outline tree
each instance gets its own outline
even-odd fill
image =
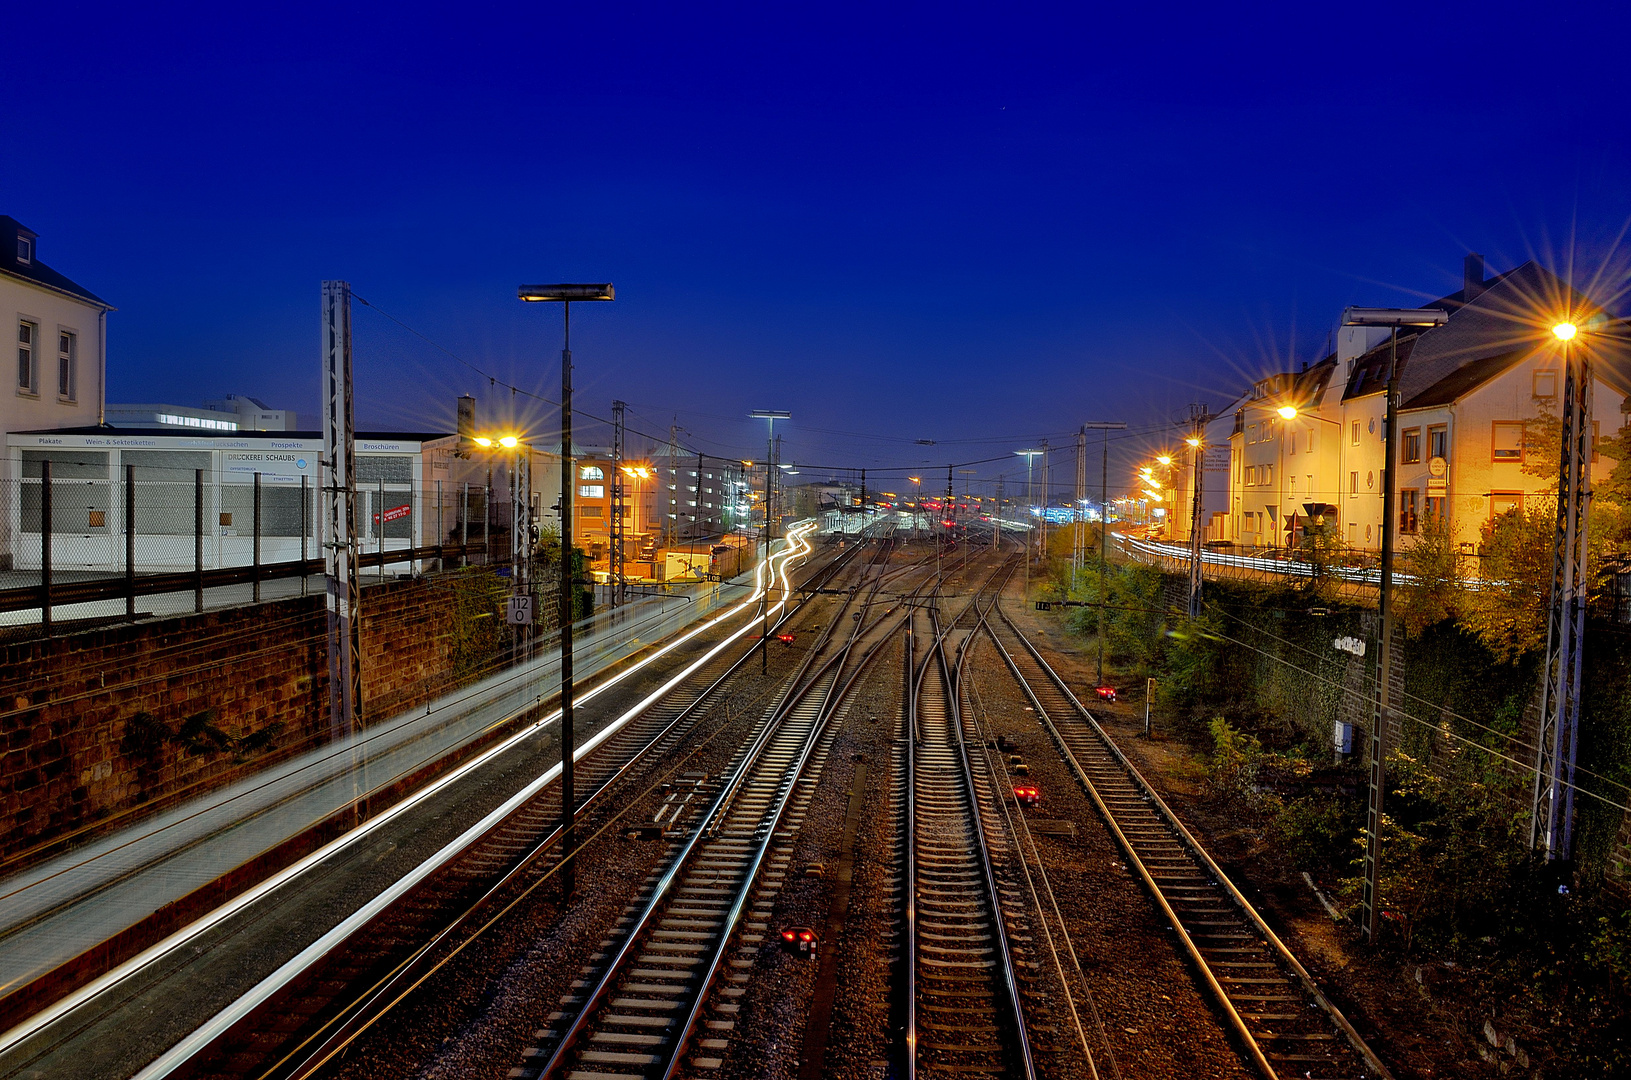
[[[1430,514],[1423,517],[1415,544],[1406,554],[1408,572],[1395,579],[1400,617],[1408,634],[1414,638],[1430,627],[1455,615],[1461,606],[1460,561],[1455,540],[1448,524],[1442,515]]]
[[[1555,499],[1536,498],[1487,522],[1482,529],[1480,548],[1483,557],[1479,583],[1461,596],[1462,622],[1501,662],[1512,662],[1525,653],[1537,651],[1544,647],[1555,532]]]

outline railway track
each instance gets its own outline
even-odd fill
[[[1099,725],[1056,672],[1011,622],[999,603],[985,629],[1041,723],[1105,821],[1129,863],[1175,933],[1200,982],[1216,1004],[1244,1057],[1266,1078],[1295,1077],[1323,1080],[1392,1079],[1383,1063],[1251,905]]]
[[[886,580],[897,575],[880,571],[832,619],[777,703],[723,773],[693,792],[677,823],[686,838],[671,850],[667,865],[625,914],[625,922],[602,944],[601,962],[586,969],[580,986],[545,1023],[516,1076],[671,1077],[684,1070],[718,1068],[723,1060],[745,974],[719,978],[729,965],[751,966],[750,959],[727,960],[733,941],[752,950],[768,928],[762,921],[743,926],[744,917],[769,919],[769,903],[785,877],[792,842],[835,731],[830,723],[848,692],[894,632],[895,604],[878,615],[870,612]]]
[[[905,1076],[978,1075],[1032,1077],[1036,1074],[1008,924],[1024,914],[1008,908],[995,874],[982,804],[993,797],[988,784],[982,793],[971,770],[947,649],[973,632],[960,613],[951,631],[942,633],[933,607],[913,618],[927,634],[913,633],[907,652],[914,660],[907,707],[910,728],[905,753],[905,856],[908,890],[904,960]]]
[[[558,789],[540,779],[537,790],[463,844],[441,867],[335,946],[306,960],[302,970],[225,1029],[154,1075],[301,1077],[314,1074],[364,1028],[403,998],[452,948],[461,948],[493,913],[494,901],[537,886],[554,863],[544,856],[560,842]],[[674,751],[698,721],[715,715],[730,678],[756,651],[757,641],[744,648],[716,648],[664,693],[647,698],[603,743],[587,748],[578,765],[587,795],[579,812],[595,813],[631,772]],[[856,544],[819,569],[803,584],[810,589],[826,587],[870,545]],[[892,542],[884,538],[868,555],[862,578],[876,576],[869,565],[886,556]],[[776,617],[772,632],[794,617],[798,610],[790,603]]]

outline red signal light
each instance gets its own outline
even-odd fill
[[[788,951],[815,956],[817,938],[814,930],[808,927],[794,926],[781,929],[781,937]]]

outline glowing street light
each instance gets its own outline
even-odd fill
[[[577,807],[574,786],[574,723],[573,626],[576,585],[569,570],[573,548],[572,387],[572,363],[570,345],[570,306],[572,302],[613,301],[616,295],[612,283],[571,283],[518,286],[517,296],[523,303],[558,302],[563,305],[563,347],[562,352],[560,546],[563,572],[559,573],[560,711],[559,725],[561,757],[560,787],[562,832],[559,850],[562,854],[559,874],[562,902],[571,900],[574,878],[571,856],[577,845],[575,829]]]
[[[1280,406],[1276,411],[1283,419],[1290,420],[1296,418],[1299,414],[1299,410],[1294,406],[1290,405]]]
[[[1557,324],[1552,327],[1552,332],[1556,338],[1562,341],[1569,341],[1576,337],[1579,328],[1574,323],[1565,321]]]
[[[1168,455],[1158,455],[1156,459],[1159,464],[1164,467],[1171,465],[1173,459]]]
[[[1343,326],[1384,326],[1390,328],[1390,349],[1385,396],[1381,557],[1378,612],[1378,652],[1370,737],[1370,768],[1362,897],[1362,928],[1370,945],[1378,943],[1381,910],[1379,869],[1381,854],[1381,833],[1386,763],[1386,743],[1391,675],[1392,583],[1396,509],[1397,429],[1400,369],[1397,360],[1397,340],[1399,327],[1428,328],[1446,325],[1450,315],[1442,309],[1348,308],[1343,312]]]

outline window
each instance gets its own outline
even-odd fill
[[[1517,510],[1521,510],[1523,502],[1523,496],[1521,492],[1492,492],[1490,496],[1491,514],[1492,518]]]
[[[66,401],[72,401],[76,398],[77,380],[77,335],[70,331],[59,331],[58,372],[58,397]]]
[[[1287,432],[1287,454],[1296,454],[1296,433],[1294,429]]]
[[[599,519],[603,517],[603,508],[598,506],[583,507],[580,512],[582,517]]]
[[[1532,372],[1532,396],[1537,399],[1551,399],[1557,397],[1557,371],[1553,369],[1542,369]]]
[[[1426,500],[1426,516],[1429,520],[1441,522],[1445,520],[1445,498],[1441,496],[1429,496]]]
[[[1257,437],[1258,425],[1254,423],[1247,426],[1246,431],[1246,442],[1249,444],[1254,444],[1258,441]]]
[[[1350,471],[1350,495],[1356,495],[1358,490],[1358,475],[1357,471]]]
[[[1256,483],[1256,467],[1252,466],[1246,466],[1244,470],[1244,486],[1254,486]]]
[[[1417,428],[1403,430],[1401,451],[1403,464],[1419,464],[1421,460],[1421,430]]]
[[[580,498],[588,498],[597,499],[605,497],[605,489],[603,485],[586,485],[579,485],[578,494]]]
[[[1351,433],[1351,444],[1357,447],[1360,443],[1361,433],[1361,425],[1360,421],[1356,420],[1352,422]]]
[[[1273,484],[1273,466],[1269,465],[1264,465],[1259,467],[1260,486],[1269,486]]]
[[[1413,534],[1418,531],[1419,519],[1419,489],[1401,489],[1399,493],[1399,532],[1406,534]]]
[[[1523,442],[1524,426],[1522,422],[1498,422],[1492,422],[1492,461],[1499,462],[1507,461],[1520,463],[1523,459]]]
[[[604,472],[602,468],[597,466],[585,466],[580,468],[580,480],[604,480]]]
[[[17,239],[17,260],[24,264],[31,264],[33,255],[33,242],[31,238],[20,234]]]
[[[20,321],[18,335],[17,390],[24,393],[37,393],[35,357],[35,349],[38,333],[37,325],[27,321]]]
[[[1436,457],[1448,460],[1448,435],[1446,426],[1433,426],[1428,429],[1428,454],[1430,458]]]
[[[1318,430],[1318,426],[1312,426],[1306,430],[1306,439],[1305,452],[1312,453],[1316,450],[1316,433]]]

